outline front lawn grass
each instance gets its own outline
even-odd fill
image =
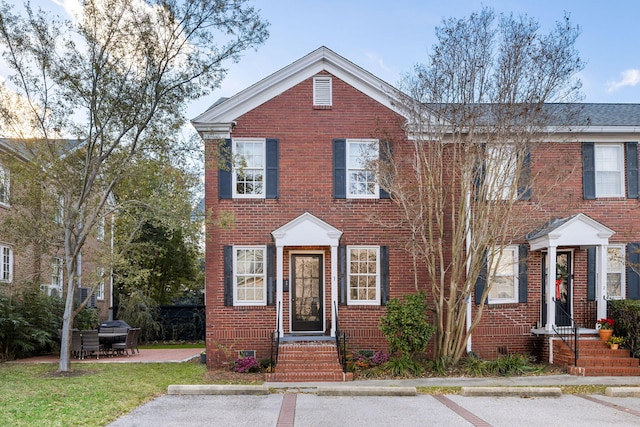
[[[165,393],[169,384],[205,384],[207,370],[204,364],[190,363],[72,364],[72,374],[62,376],[56,374],[58,364],[22,364],[6,363],[0,365],[0,426],[104,426],[146,402]]]

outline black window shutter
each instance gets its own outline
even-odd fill
[[[518,297],[519,303],[528,303],[528,245],[524,244],[520,244],[519,247],[519,293]]]
[[[275,257],[276,249],[275,245],[271,244],[267,246],[267,256],[266,260],[267,264],[266,266],[267,276],[267,305],[271,306],[275,305],[276,282],[275,273]]]
[[[485,250],[482,255],[482,268],[478,277],[475,284],[475,303],[480,304],[482,300],[482,295],[486,284],[488,272],[487,261],[487,251]]]
[[[339,292],[338,299],[339,305],[347,305],[347,267],[346,246],[342,245],[338,245],[338,282]]]
[[[529,149],[527,146],[522,163],[522,168],[521,173],[519,179],[518,191],[518,195],[520,200],[531,200],[531,179],[530,175],[531,159],[531,154]]]
[[[637,142],[628,142],[625,144],[626,150],[626,159],[627,181],[627,197],[638,199],[638,187],[639,183],[638,168],[638,151]]]
[[[588,247],[587,250],[587,297],[588,301],[596,301],[596,247]]]
[[[582,142],[582,157],[583,179],[583,199],[596,199],[595,176],[595,151],[593,142]]]
[[[233,194],[232,187],[232,164],[231,160],[232,156],[232,146],[231,139],[225,139],[220,151],[221,158],[220,161],[221,166],[218,170],[218,191],[220,199],[231,199]]]
[[[227,245],[224,248],[224,306],[233,306],[233,246]]]
[[[478,161],[474,168],[473,180],[475,200],[480,200],[484,198],[483,186],[485,179],[486,167],[484,159],[484,154],[486,150],[486,144],[482,142],[479,146],[480,153],[478,156]]]
[[[334,139],[333,144],[333,170],[334,198],[346,198],[346,139]]]
[[[380,246],[380,254],[381,282],[380,286],[381,296],[381,305],[386,305],[388,300],[389,272],[389,267],[388,246]]]
[[[640,299],[640,277],[637,271],[640,267],[640,243],[629,243],[627,246],[628,257],[627,274],[627,299],[637,300]]]
[[[266,188],[265,197],[268,199],[274,199],[278,198],[278,190],[279,172],[278,168],[279,152],[279,139],[266,139]]]
[[[380,162],[384,164],[391,161],[392,152],[392,148],[391,144],[387,141],[380,142],[379,154],[380,152]],[[379,199],[390,199],[390,193],[386,190],[380,187],[379,192]]]

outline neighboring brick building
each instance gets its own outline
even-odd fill
[[[35,244],[17,243],[12,239],[10,231],[0,228],[0,292],[7,294],[14,294],[29,286],[39,287],[41,291],[53,296],[62,296],[64,280],[64,250],[50,243],[47,252]],[[100,320],[110,319],[112,314],[111,281],[110,268],[99,266],[100,262],[95,258],[98,248],[110,250],[108,220],[103,220],[98,226],[95,235],[86,242],[85,249],[81,255],[77,283],[79,288],[76,292],[77,298],[87,296],[89,281],[100,281],[88,305],[97,308]],[[10,156],[24,162],[29,162],[28,158],[15,149],[16,145],[12,139],[2,138],[0,142],[0,221],[13,215],[24,215],[24,212],[18,212],[12,201],[23,188],[11,171],[8,162],[2,163],[2,156]],[[52,217],[52,222],[58,220]]]
[[[347,333],[350,349],[384,349],[387,344],[377,325],[387,299],[415,292],[413,266],[405,247],[407,237],[398,229],[384,227],[370,218],[381,217],[390,223],[402,218],[395,204],[358,160],[362,149],[375,153],[381,143],[394,140],[393,155],[403,155],[402,141],[408,141],[404,128],[405,119],[394,104],[394,88],[326,48],[319,49],[230,98],[221,100],[191,122],[206,142],[206,263],[207,349],[210,365],[224,364],[244,350],[255,351],[258,358],[268,358],[274,330],[282,334],[334,336],[336,327]],[[613,105],[583,104],[581,119],[588,118],[588,126],[578,127],[530,155],[533,174],[540,165],[555,162],[567,171],[560,195],[544,206],[525,200],[517,206],[530,231],[505,250],[514,266],[522,268],[508,276],[513,286],[491,295],[480,326],[474,334],[469,348],[480,356],[490,358],[506,352],[530,352],[546,358],[551,327],[567,324],[565,316],[545,308],[556,296],[579,323],[595,327],[595,319],[606,315],[605,295],[615,298],[639,298],[638,275],[625,265],[625,260],[637,261],[636,242],[640,242],[638,203],[638,163],[637,142],[640,137],[640,105]],[[541,266],[546,256],[558,259],[543,278]],[[556,267],[561,269],[562,282],[555,286]],[[232,152],[234,164],[224,157]]]

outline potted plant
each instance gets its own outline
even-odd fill
[[[607,341],[611,349],[616,350],[618,349],[620,345],[624,343],[624,338],[619,336],[611,336]]]
[[[614,328],[614,320],[607,318],[602,318],[597,321],[597,327],[599,330],[600,337],[602,341],[606,341],[612,336]]]

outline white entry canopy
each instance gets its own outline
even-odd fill
[[[615,232],[584,214],[580,213],[566,218],[552,220],[546,227],[540,230],[529,234],[527,237],[532,251],[548,248],[552,246],[556,247],[563,246],[600,246],[609,244],[609,239]]]
[[[274,238],[277,246],[337,246],[342,233],[341,231],[321,220],[308,212],[305,213],[294,219],[272,232]]]

